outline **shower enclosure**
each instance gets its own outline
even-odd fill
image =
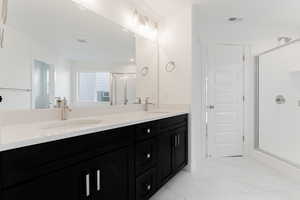
[[[299,167],[300,167],[300,158],[299,154],[300,150],[300,40],[296,40],[265,52],[257,56],[257,123],[256,148],[277,158]]]
[[[112,73],[112,79],[111,90],[112,92],[111,105],[125,105],[132,104],[136,102],[136,73]]]

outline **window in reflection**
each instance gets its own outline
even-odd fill
[[[109,103],[110,101],[110,80],[111,74],[106,72],[79,72],[78,75],[78,98],[79,102],[92,102],[105,103]]]

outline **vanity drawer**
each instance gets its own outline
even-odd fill
[[[143,140],[156,136],[159,130],[159,125],[158,121],[153,121],[155,122],[150,122],[137,125],[136,128],[136,140],[140,141]]]
[[[186,114],[187,115],[182,115],[170,118],[160,120],[160,130],[162,131],[170,129],[172,129],[180,127],[186,127],[187,125],[188,115]]]
[[[156,170],[157,169],[153,168],[143,175],[136,179],[136,200],[145,200],[149,199],[156,189]]]
[[[133,143],[134,139],[134,127],[125,127],[127,128],[117,129],[109,131],[100,132],[82,136],[62,140],[20,148],[0,153],[0,166],[1,164],[0,173],[0,184],[1,188],[10,187],[20,183],[26,182],[40,176],[78,163],[82,161],[90,159],[109,151],[126,146]]]
[[[136,146],[136,159],[135,163],[136,169],[136,175],[138,175],[149,169],[155,165],[157,161],[157,142],[156,138],[154,139],[152,139],[145,142],[139,143]]]

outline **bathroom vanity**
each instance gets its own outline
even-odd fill
[[[64,138],[41,143],[36,142],[36,144],[7,149],[0,152],[0,200],[20,200],[24,199],[37,200],[83,200],[87,199],[116,200],[144,200],[149,198],[161,187],[188,164],[188,114],[174,114],[148,119],[144,121],[123,123],[113,127],[104,129],[99,127],[99,131],[87,131],[77,136]]]
[[[28,0],[24,1],[14,0],[5,1],[5,7],[1,16],[5,16],[5,23],[0,28],[3,33],[0,37],[0,65],[5,67],[0,67],[0,200],[144,200],[150,197],[171,178],[188,164],[187,113],[174,111],[166,112],[151,111],[153,105],[160,106],[159,102],[158,51],[159,47],[156,39],[157,23],[134,8],[127,13],[128,17],[134,16],[147,21],[146,28],[141,24],[125,27],[102,15],[102,5],[83,1],[57,0]],[[139,34],[140,26],[148,30],[151,34]],[[96,9],[92,9],[92,4]]]

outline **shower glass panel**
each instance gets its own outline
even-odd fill
[[[41,61],[35,60],[34,63],[32,79],[33,81],[32,85],[33,84],[32,88],[33,88],[32,92],[33,100],[32,105],[33,103],[33,108],[40,109],[45,109],[50,108],[51,100],[52,95],[51,80],[53,76],[50,65],[46,63]]]
[[[288,162],[297,166],[300,166],[300,158],[299,154],[300,150],[300,97],[300,58],[299,54],[300,50],[300,44],[299,40],[294,42],[269,51],[258,56],[258,120],[258,124],[257,147],[261,150],[280,159]]]
[[[136,99],[136,74],[120,73],[113,73],[112,76],[113,82],[112,80],[113,99],[112,104],[115,105],[124,105],[131,104],[135,103]]]

